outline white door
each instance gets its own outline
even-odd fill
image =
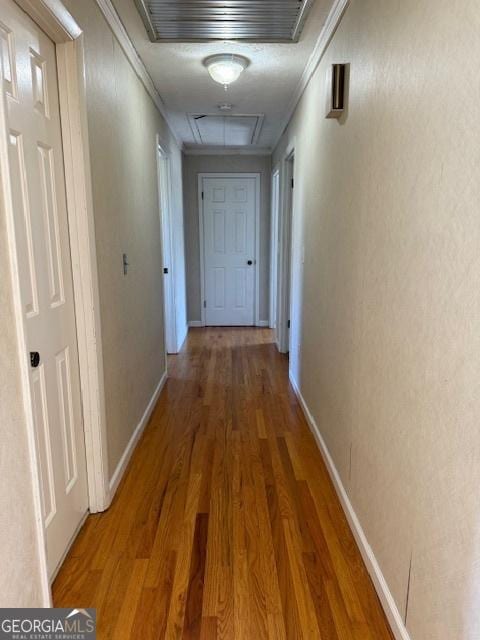
[[[248,326],[254,324],[255,274],[256,269],[255,258],[256,178],[227,177],[217,178],[203,178],[204,273],[205,283],[205,320],[207,326]]]
[[[85,451],[82,419],[73,291],[60,120],[55,45],[12,0],[3,0],[0,21],[0,34],[3,86],[3,98],[6,102],[7,134],[21,292],[27,341],[25,358],[38,351],[39,361],[31,360],[30,382],[41,476],[41,488],[49,570],[50,576],[55,571],[88,508]]]

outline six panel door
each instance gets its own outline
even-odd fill
[[[61,132],[55,45],[12,0],[2,0],[2,14],[0,18],[0,36],[3,97],[6,103],[7,135],[20,283],[28,352],[39,354],[39,360],[32,357],[30,373],[31,393],[41,477],[41,495],[47,542],[48,569],[51,576],[61,561],[88,508],[84,434],[82,420],[78,357]]]
[[[256,182],[254,178],[241,178],[237,177],[219,178],[203,178],[204,271],[205,283],[205,317],[207,326],[249,326],[254,324],[255,273],[255,234]]]

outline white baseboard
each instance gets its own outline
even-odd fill
[[[202,327],[204,326],[202,322],[203,321],[199,321],[195,320],[194,321],[190,321],[189,320],[188,325],[190,328],[195,327]],[[260,327],[268,327],[269,325],[269,321],[267,320],[261,320],[257,322],[256,322],[255,326]]]
[[[304,399],[294,378],[290,374],[290,381],[299,401],[308,423],[317,443],[341,503],[365,564],[370,575],[396,640],[411,640],[408,632],[373,551],[368,541],[348,496],[337,469],[319,429]]]
[[[167,373],[165,371],[152,396],[140,421],[136,427],[120,460],[113,474],[109,484],[110,490],[110,500],[112,501],[118,487],[123,477],[131,457],[142,434],[148,422],[167,379]]]

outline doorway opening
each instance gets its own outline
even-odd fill
[[[294,176],[295,158],[293,148],[287,152],[283,165],[282,203],[280,209],[279,232],[279,243],[278,288],[278,311],[277,342],[280,353],[290,353],[290,342],[292,311],[291,307],[292,269],[292,234],[295,181]]]
[[[171,205],[171,171],[170,158],[168,154],[157,141],[158,182],[162,253],[163,259],[164,315],[166,351],[170,355],[178,352],[176,329],[176,315],[175,282],[173,244],[173,225]]]

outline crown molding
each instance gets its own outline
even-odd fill
[[[240,147],[226,147],[208,146],[184,145],[183,152],[185,155],[192,156],[201,156],[205,155],[212,156],[226,155],[231,156],[231,155],[250,156],[269,156],[273,153],[270,147],[252,147],[248,146]]]
[[[160,95],[157,90],[153,81],[132,42],[128,33],[115,8],[110,0],[96,0],[96,3],[121,47],[139,79],[152,99],[155,105],[165,120],[179,148],[182,149],[183,143],[179,138],[174,129],[169,119],[165,105]]]
[[[321,31],[301,77],[296,87],[281,125],[278,137],[273,145],[273,149],[275,149],[287,127],[304,92],[322,59],[325,52],[351,0],[335,0],[324,25]]]

